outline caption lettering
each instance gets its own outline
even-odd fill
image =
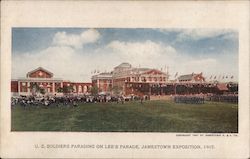
[[[127,145],[109,144],[95,144],[97,145],[91,144],[36,144],[33,146],[37,149],[145,149],[183,149],[198,149],[196,150],[203,149],[215,149],[215,146],[213,145]]]

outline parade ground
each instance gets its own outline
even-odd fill
[[[143,104],[139,101],[133,101],[122,103],[111,102],[109,103],[79,103],[76,107],[70,106],[52,106],[48,107],[42,106],[34,106],[25,108],[19,105],[12,108],[11,115],[11,131],[47,131],[92,132],[162,132],[185,133],[238,133],[238,104],[225,103],[221,102],[211,102],[207,101],[203,104],[193,104],[175,103],[170,100],[158,100],[154,101],[150,101],[143,101]]]

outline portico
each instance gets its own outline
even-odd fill
[[[54,94],[58,93],[58,89],[63,87],[63,80],[58,78],[21,78],[23,79],[18,79],[18,95],[31,95],[35,93],[37,88],[38,87],[44,90],[46,94]]]

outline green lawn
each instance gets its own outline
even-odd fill
[[[49,107],[51,108],[38,107],[24,108],[19,106],[12,108],[11,125],[12,131],[71,131],[94,132],[188,132],[217,133],[233,133],[238,132],[238,104],[207,102],[204,104],[193,105],[189,104],[177,104],[170,101],[148,101],[141,104],[138,102],[127,102],[124,104],[111,103],[81,104],[77,107]]]

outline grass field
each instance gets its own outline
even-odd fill
[[[177,104],[170,101],[148,101],[141,104],[138,102],[127,102],[123,104],[111,103],[81,104],[77,107],[52,107],[48,108],[40,107],[32,107],[24,109],[25,108],[19,106],[12,108],[11,123],[11,127],[12,131],[71,131],[94,132],[182,132],[221,133],[233,133],[238,132],[238,104],[207,102],[204,104],[197,105],[185,104]]]

